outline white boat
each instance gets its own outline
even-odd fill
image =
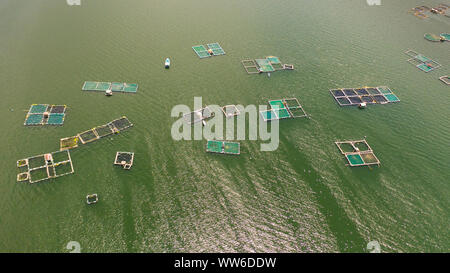
[[[168,58],[166,58],[165,63],[165,68],[169,68],[170,66],[170,59]]]

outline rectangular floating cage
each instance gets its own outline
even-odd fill
[[[189,124],[193,124],[199,122],[200,122],[213,116],[215,114],[207,107],[200,109],[183,115],[183,119]]]
[[[134,93],[136,93],[138,89],[138,84],[134,83],[130,83],[106,82],[101,82],[86,81],[83,85],[82,90],[85,91],[105,91],[110,90],[113,92]]]
[[[430,72],[442,66],[441,65],[441,64],[413,50],[409,49],[404,53],[407,55],[413,58],[411,58],[407,60],[409,63],[415,66],[419,69],[425,72]]]
[[[78,143],[84,144],[92,142],[104,137],[105,137],[129,128],[134,125],[129,121],[127,117],[124,116],[114,120],[106,124],[87,130],[72,137],[64,138],[60,139],[60,149],[64,150],[78,147]]]
[[[212,140],[208,140],[206,146],[206,150],[207,152],[216,153],[226,154],[239,155],[240,153],[240,143],[234,142],[220,141]]]
[[[220,43],[214,42],[216,43],[207,44],[208,48],[212,50],[214,56],[225,55],[225,52],[219,44]]]
[[[279,58],[280,57],[272,56],[268,56],[264,59],[257,59],[253,60],[251,59],[247,59],[241,60],[242,65],[243,63],[244,68],[248,74],[267,73],[282,70],[294,70],[294,65],[290,64],[283,64]]]
[[[20,172],[17,176],[17,181],[20,182],[28,181],[30,183],[34,183],[42,181],[53,178],[55,178],[74,173],[72,161],[68,150],[64,150],[35,156],[28,158],[22,159],[17,161],[17,166]]]
[[[26,116],[24,124],[25,126],[48,125],[63,125],[65,116],[66,105],[60,105],[38,104],[32,104]]]
[[[132,167],[134,159],[134,153],[132,152],[117,152],[116,155],[114,162],[115,165],[119,165],[123,167],[124,169],[128,170]]]
[[[307,115],[302,106],[297,98],[285,98],[281,99],[267,101],[271,108],[270,110],[261,111],[260,113],[264,121],[268,121],[278,119],[290,118],[294,118],[307,117]]]
[[[272,65],[269,60],[265,59],[255,59],[255,61],[258,66],[259,71],[265,73],[270,72],[274,72],[275,70],[275,69]]]
[[[214,42],[216,43],[211,43],[207,44],[208,50],[204,45],[200,45],[194,46],[192,48],[199,58],[205,58],[213,56],[216,56],[225,55],[225,51],[223,49],[219,44],[220,43]]]
[[[60,151],[70,149],[78,147],[78,136],[71,136],[73,137],[69,137],[60,139]]]
[[[281,70],[283,69],[283,65],[278,57],[274,56],[267,56],[266,58],[274,69],[275,70]]]
[[[385,104],[390,103],[399,102],[400,100],[392,91],[389,87],[385,86],[378,87],[373,87],[351,88],[331,89],[330,92],[340,106],[357,106],[362,103],[373,104]]]
[[[234,105],[227,105],[222,107],[222,111],[226,117],[231,117],[239,115],[240,113],[239,109]]]
[[[78,134],[78,139],[82,142],[80,143],[85,144],[91,142],[92,142],[99,139],[100,138],[97,134],[95,130],[96,129],[92,129],[88,130]]]
[[[340,141],[335,142],[340,152],[344,155],[350,166],[354,167],[359,166],[380,165],[380,162],[373,152],[372,148],[370,146],[365,139],[360,140]]]
[[[446,75],[448,76],[443,76],[439,78],[441,81],[448,85],[450,85],[450,75]]]
[[[250,59],[245,59],[247,60],[241,60],[242,65],[243,63],[244,68],[248,74],[256,74],[260,73],[260,72],[257,65],[255,61]]]

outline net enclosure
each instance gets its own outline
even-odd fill
[[[123,168],[127,170],[131,169],[134,159],[134,153],[132,152],[117,152],[116,155],[114,162],[114,165],[119,165],[123,167]]]
[[[450,75],[446,75],[448,76],[443,76],[439,78],[439,79],[447,85],[450,85]]]
[[[335,143],[342,155],[344,155],[346,159],[351,167],[362,166],[376,165],[380,165],[380,162],[369,145],[365,139],[360,140],[336,141]]]
[[[89,81],[85,81],[82,88],[83,91],[105,91],[110,90],[113,92],[134,93],[136,93],[138,89],[138,84],[134,83],[130,83],[108,82],[101,82]]]
[[[268,73],[280,70],[294,70],[294,65],[290,64],[283,64],[280,59],[279,57],[273,56],[267,56],[267,57],[259,59],[247,59],[241,60],[241,62],[244,68],[248,74]]]
[[[133,124],[129,121],[127,117],[124,116],[114,120],[106,124],[98,126],[80,133],[75,136],[60,139],[60,150],[65,150],[78,147],[78,143],[85,144],[95,141],[99,139],[116,133],[116,134],[133,126]]]
[[[240,113],[239,109],[235,106],[237,105],[227,105],[222,107],[222,111],[226,117],[231,117],[239,115]]]
[[[417,6],[409,10],[409,14],[410,13],[417,17],[421,19],[424,19],[429,17],[433,15],[443,15],[447,17],[450,17],[448,12],[449,8],[449,5],[442,3],[435,7],[429,7],[424,5],[420,6]]]
[[[215,140],[208,140],[206,146],[206,150],[207,152],[224,154],[239,155],[240,153],[240,143],[236,142],[219,141]]]
[[[308,117],[302,106],[297,98],[282,98],[284,99],[269,100],[268,103],[271,109],[262,111],[260,113],[264,121],[277,120],[287,118],[293,118]]]
[[[19,170],[17,177],[17,181],[20,182],[28,181],[30,183],[34,183],[42,181],[49,179],[55,178],[74,173],[73,166],[69,151],[65,150],[66,151],[58,151],[50,153],[35,156],[23,159],[17,160],[17,167]]]
[[[437,62],[413,50],[409,49],[404,53],[407,55],[411,57],[411,58],[407,60],[409,63],[415,66],[419,69],[425,72],[430,72],[442,66]]]
[[[38,104],[32,104],[29,109],[25,119],[24,125],[27,126],[50,125],[63,125],[65,117],[65,113],[67,106],[65,105],[60,105]]]
[[[385,86],[378,87],[370,87],[350,88],[346,88],[334,89],[330,90],[331,94],[340,106],[357,106],[362,103],[371,104],[385,104],[389,103],[400,102],[400,100],[393,92],[389,87]]]
[[[225,52],[219,43],[215,42],[215,43],[208,43],[206,48],[204,45],[200,45],[194,46],[192,48],[199,58],[205,58],[213,56],[216,56],[225,55]]]
[[[214,112],[208,107],[206,106],[205,108],[199,109],[189,113],[183,115],[183,118],[186,123],[191,124],[197,123],[214,116]]]

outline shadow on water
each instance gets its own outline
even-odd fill
[[[340,206],[330,190],[320,179],[321,175],[310,166],[307,168],[302,163],[308,161],[302,153],[285,137],[280,134],[280,143],[282,143],[285,148],[284,152],[289,159],[289,162],[293,170],[300,176],[305,176],[304,180],[314,192],[321,212],[325,217],[325,219],[331,231],[335,236],[338,246],[340,252],[360,252],[366,247],[366,242],[358,231],[353,221],[349,218],[344,209]],[[311,171],[305,173],[303,169],[307,169]]]

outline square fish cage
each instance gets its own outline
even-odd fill
[[[239,155],[240,153],[240,143],[236,142],[221,141],[213,140],[208,140],[206,146],[206,150],[207,152],[224,154]]]
[[[362,103],[371,104],[385,104],[390,103],[399,102],[400,100],[392,91],[389,87],[383,86],[378,87],[369,87],[353,88],[349,88],[331,89],[330,92],[336,101],[340,106],[357,106]]]
[[[372,149],[365,139],[360,140],[338,141],[335,142],[340,152],[344,155],[350,166],[354,167],[359,166],[380,165],[380,161],[378,159],[375,155]]]
[[[26,126],[49,125],[63,125],[65,117],[66,105],[60,105],[38,104],[32,104],[26,116],[24,124]]]
[[[192,124],[203,121],[204,120],[214,116],[214,112],[210,110],[210,108],[206,106],[205,108],[199,109],[189,113],[183,115],[183,117],[184,121],[188,124]]]
[[[230,117],[236,116],[240,114],[240,112],[236,105],[227,105],[222,107],[222,111],[227,118]]]
[[[129,170],[132,167],[134,159],[134,153],[132,152],[117,152],[116,155],[114,162],[114,165],[119,165],[123,167],[123,169]]]
[[[17,166],[19,170],[19,174],[17,176],[17,181],[20,182],[28,181],[30,183],[34,183],[74,173],[72,161],[68,150],[64,150],[35,156],[28,158],[22,159],[17,161]]]

